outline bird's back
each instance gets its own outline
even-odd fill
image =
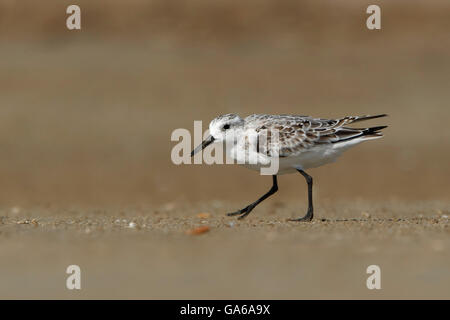
[[[280,157],[287,157],[296,156],[317,147],[321,148],[328,145],[328,148],[335,147],[342,143],[351,141],[358,142],[369,139],[378,138],[382,136],[380,130],[387,126],[370,127],[366,128],[355,128],[347,127],[346,125],[357,122],[386,116],[387,115],[365,116],[349,116],[338,119],[329,119],[315,118],[307,116],[293,115],[277,115],[255,114],[246,117],[244,126],[245,130],[255,131],[259,135],[264,135],[264,140],[266,143],[260,145],[258,151],[268,156],[272,156],[277,153]]]

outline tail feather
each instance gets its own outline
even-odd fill
[[[361,137],[368,140],[371,139],[381,137],[383,136],[382,132],[379,131],[386,128],[389,126],[375,126],[377,127],[372,127],[365,129],[362,133],[360,137]]]
[[[331,142],[334,143],[338,143],[347,141],[351,140],[355,140],[358,138],[369,139],[383,136],[381,131],[380,133],[380,129],[381,130],[388,127],[389,126],[376,126],[374,127],[358,129],[352,129],[354,130],[358,130],[361,132],[350,136],[348,136],[344,134],[341,135],[340,133],[344,133],[343,130],[341,132],[338,131],[337,130],[336,135],[340,138],[336,141]]]
[[[353,123],[363,121],[379,118],[388,116],[386,115],[388,114],[378,114],[380,115],[375,115],[373,116],[367,115],[355,117],[355,119],[351,122]]]
[[[377,127],[372,127],[368,128],[363,131],[363,135],[368,135],[376,133],[380,133],[378,132],[383,129],[389,127],[387,126],[375,126]]]

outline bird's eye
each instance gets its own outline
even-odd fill
[[[230,128],[230,125],[229,124],[225,124],[223,127],[224,130],[226,130]]]

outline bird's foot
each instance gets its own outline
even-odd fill
[[[288,221],[303,222],[308,222],[312,220],[313,218],[313,212],[312,210],[308,210],[307,214],[303,217],[295,219],[288,219]]]
[[[248,205],[248,206],[242,209],[235,212],[229,213],[227,213],[227,216],[232,216],[241,215],[238,218],[239,220],[244,218],[252,211],[255,206],[251,205]]]

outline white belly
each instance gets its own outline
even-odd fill
[[[279,166],[278,175],[297,172],[297,169],[307,170],[307,169],[321,166],[330,163],[335,162],[342,153],[351,147],[363,141],[365,139],[355,139],[350,141],[336,144],[332,144],[320,145],[304,151],[295,156],[279,158]],[[259,170],[263,166],[267,167],[267,165],[259,164],[252,164],[246,163],[240,165],[253,170]]]

